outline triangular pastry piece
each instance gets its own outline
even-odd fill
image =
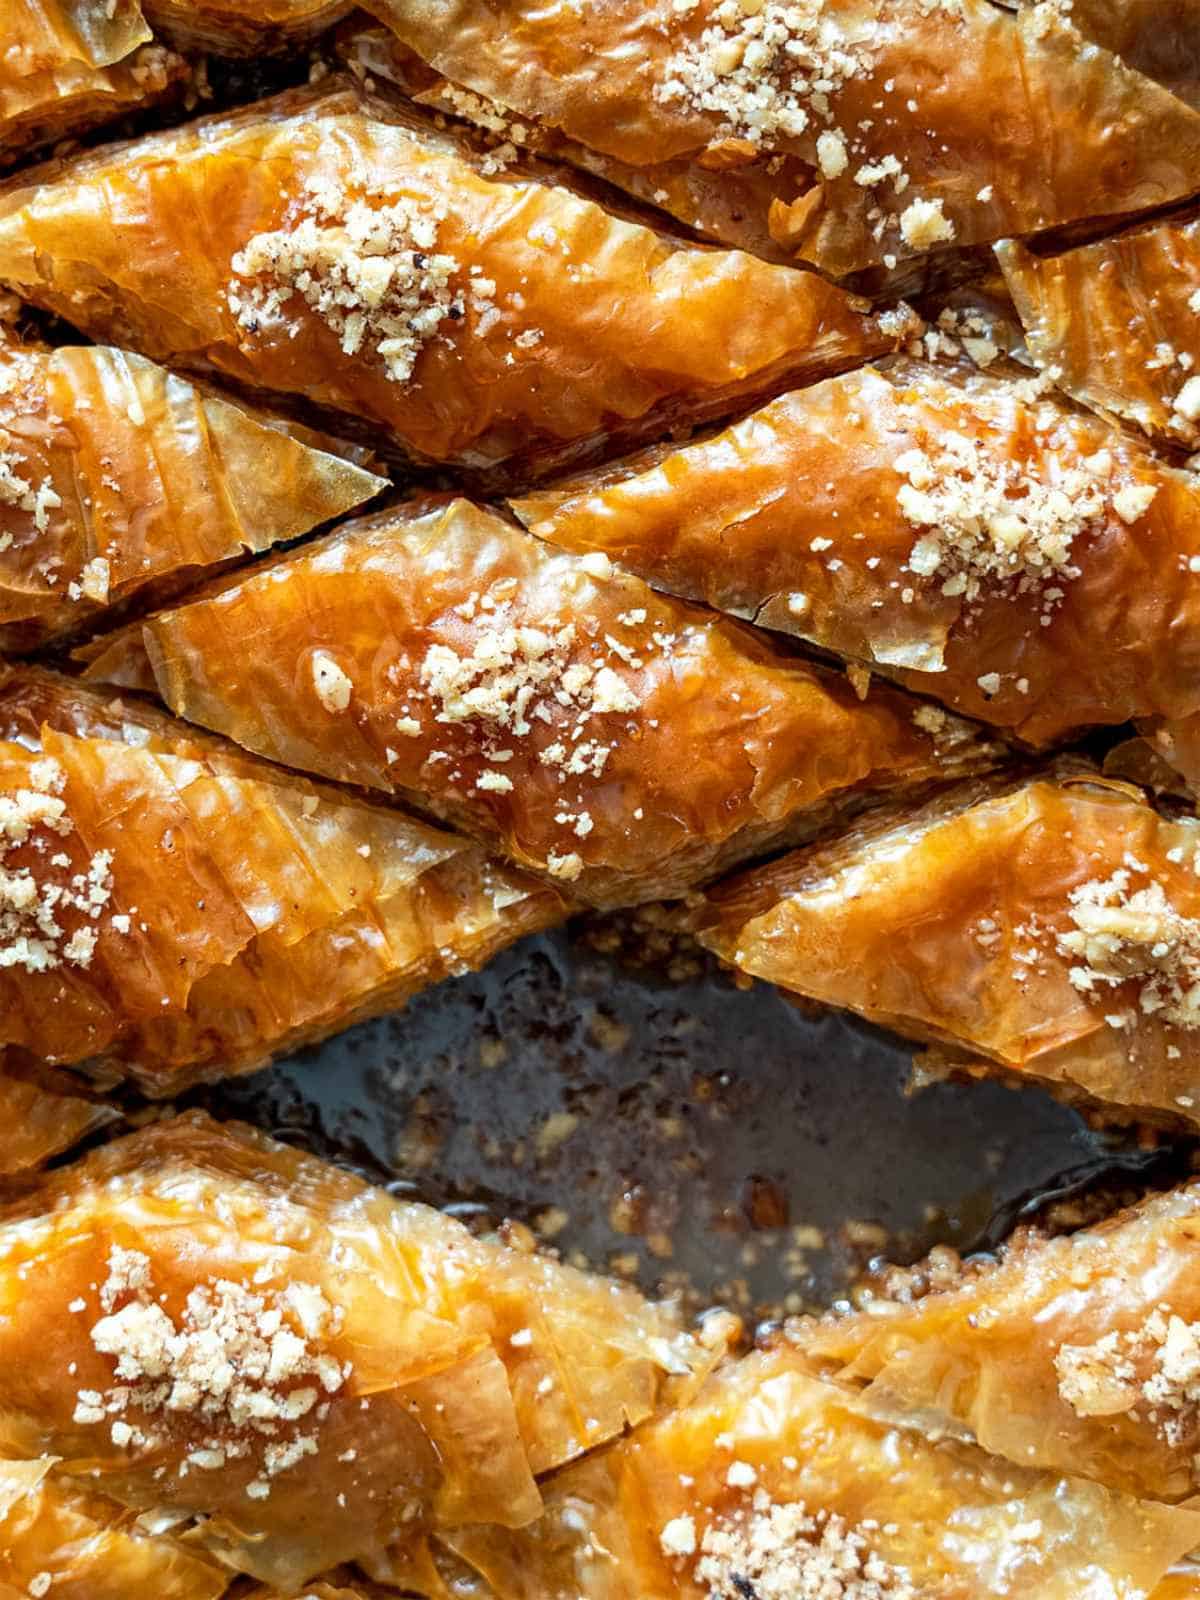
[[[125,113],[152,105],[188,76],[189,68],[183,59],[153,40],[138,0],[115,0],[115,4],[54,0],[5,0],[0,57],[0,170],[29,144],[44,143],[111,121]]]
[[[0,342],[0,647],[24,650],[96,624],[107,608],[177,592],[208,570],[301,534],[358,506],[386,487],[387,481],[355,462],[351,448],[287,424],[259,408],[196,385],[134,354],[97,346],[46,348]]]
[[[1139,789],[1069,764],[1029,780],[980,780],[947,791],[922,808],[882,807],[845,835],[752,870],[712,891],[694,919],[701,942],[738,969],[812,999],[842,1007],[936,1047],[928,1071],[955,1070],[1042,1083],[1066,1097],[1097,1104],[1119,1120],[1151,1114],[1159,1121],[1200,1124],[1200,820],[1162,816]]]
[[[621,1442],[564,1471],[545,1485],[546,1511],[529,1529],[475,1528],[449,1531],[439,1540],[500,1600],[569,1595],[574,1600],[793,1600],[808,1595],[849,1600],[996,1600],[1019,1589],[1047,1600],[1077,1600],[1093,1583],[1114,1594],[1147,1595],[1200,1526],[1196,1513],[1113,1493],[1094,1483],[993,1458],[947,1439],[937,1443],[874,1418],[856,1395],[810,1376],[804,1351],[783,1341],[732,1363],[712,1375],[690,1404],[645,1425]],[[424,1589],[441,1599],[470,1590],[464,1580],[460,1588]]]
[[[1165,220],[1053,255],[1036,255],[1016,241],[1003,241],[996,252],[1024,328],[1028,351],[1052,382],[1084,404],[1129,421],[1160,442],[1193,451],[1200,447],[1200,220]]]
[[[481,1521],[513,1529],[535,1520],[544,1504],[535,1479],[637,1424],[703,1379],[719,1357],[685,1334],[673,1309],[647,1302],[635,1290],[472,1234],[452,1217],[373,1188],[337,1169],[239,1126],[224,1127],[196,1113],[146,1128],[55,1174],[0,1210],[0,1433],[9,1456],[55,1457],[54,1479],[105,1496],[226,1564],[289,1593],[338,1562],[381,1556],[403,1529],[412,1537]]]
[[[52,1063],[103,1068],[103,1077],[130,1076],[152,1095],[259,1066],[272,1056],[402,1002],[446,974],[479,964],[523,934],[557,921],[566,909],[556,893],[486,858],[478,848],[399,813],[273,767],[168,717],[117,703],[50,674],[13,669],[0,686],[0,1046]]]
[[[1176,1503],[1196,1496],[1200,1418],[1194,1377],[1200,1328],[1200,1189],[1193,1183],[1143,1201],[1098,1225],[1054,1239],[1023,1231],[994,1258],[965,1263],[950,1281],[908,1303],[877,1296],[864,1314],[820,1321],[804,1342],[821,1371],[863,1394],[874,1415],[923,1431],[969,1437],[1012,1462],[1086,1476],[1124,1493]]]

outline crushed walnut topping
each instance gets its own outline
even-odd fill
[[[109,1276],[100,1289],[101,1318],[89,1330],[94,1349],[115,1359],[114,1385],[105,1392],[80,1390],[73,1420],[81,1424],[109,1422],[112,1441],[118,1448],[156,1445],[148,1420],[185,1416],[212,1425],[213,1437],[189,1452],[179,1470],[221,1470],[229,1461],[249,1455],[253,1434],[272,1440],[262,1451],[262,1473],[246,1486],[249,1498],[264,1498],[270,1491],[269,1480],[318,1450],[315,1435],[296,1432],[281,1440],[281,1431],[316,1413],[319,1421],[323,1399],[341,1391],[352,1369],[318,1348],[341,1327],[342,1314],[316,1286],[297,1281],[280,1290],[253,1291],[240,1283],[220,1278],[191,1288],[178,1321],[155,1298],[149,1258],[140,1252],[116,1247],[108,1258]]]
[[[109,561],[103,557],[95,557],[84,565],[77,581],[69,584],[67,590],[68,598],[73,601],[86,599],[97,605],[107,604],[110,594],[111,571]]]
[[[1133,876],[1146,870],[1130,858],[1106,880],[1091,880],[1072,891],[1069,897],[1072,928],[1057,935],[1058,952],[1077,961],[1069,970],[1070,983],[1080,992],[1091,995],[1103,987],[1116,988],[1133,981],[1138,987],[1138,1005],[1142,1013],[1180,1028],[1200,1027],[1200,920],[1181,915],[1171,903],[1161,884],[1153,880],[1135,889]],[[1109,1016],[1110,1024],[1131,1027],[1136,1019],[1135,1013],[1122,1011]]]
[[[871,0],[857,8],[833,7],[824,0],[717,0],[705,13],[703,26],[675,50],[653,90],[656,100],[716,119],[716,140],[744,145],[749,156],[782,150],[800,140],[813,151],[820,177],[830,183],[848,174],[857,187],[873,192],[888,184],[896,198],[908,191],[911,177],[894,153],[878,150],[877,119],[860,120],[853,126],[838,125],[837,98],[851,81],[867,79],[877,68],[884,50],[894,39],[894,24],[885,19],[881,0]],[[890,228],[914,251],[925,251],[955,238],[955,225],[943,213],[943,200],[915,198],[901,215],[885,216],[877,203],[870,212],[876,239]],[[962,0],[918,0],[921,13],[962,17]],[[675,0],[674,11],[685,18],[699,7],[702,0]],[[890,79],[881,92],[892,91]]]
[[[1054,1356],[1060,1395],[1081,1418],[1112,1416],[1144,1408],[1146,1418],[1165,1442],[1176,1447],[1194,1438],[1200,1416],[1200,1322],[1186,1322],[1165,1304],[1155,1308],[1141,1327],[1129,1331],[1114,1330],[1088,1345],[1063,1344]]]
[[[15,967],[32,974],[66,966],[89,967],[98,941],[97,923],[112,896],[111,851],[94,852],[85,870],[71,873],[71,857],[53,847],[53,838],[70,835],[72,826],[60,793],[65,776],[56,762],[46,758],[29,764],[29,785],[0,796],[0,969]],[[12,853],[25,850],[25,863],[15,866]]]
[[[872,1552],[869,1536],[876,1526],[868,1522],[854,1528],[838,1515],[824,1511],[808,1513],[803,1503],[776,1504],[765,1491],[757,1490],[749,1509],[733,1511],[704,1531],[693,1575],[714,1600],[801,1600],[916,1600],[916,1593],[905,1571]]]
[[[448,212],[444,204],[422,203],[403,197],[381,204],[370,204],[375,195],[353,200],[337,183],[310,185],[299,201],[301,215],[287,227],[254,235],[230,263],[237,280],[228,289],[229,304],[241,326],[251,331],[281,321],[285,304],[297,294],[337,336],[344,354],[354,356],[365,348],[377,354],[389,379],[400,384],[411,379],[419,354],[447,320],[460,321],[470,308],[480,322],[497,318],[492,281],[464,273],[457,258],[437,249],[440,227]]]
[[[435,708],[435,720],[450,725],[473,724],[480,738],[483,758],[488,767],[474,784],[477,791],[501,795],[513,792],[513,782],[502,770],[514,753],[510,743],[534,733],[536,725],[554,726],[555,737],[536,751],[539,764],[557,772],[560,781],[600,777],[615,746],[611,723],[607,739],[587,736],[594,717],[626,716],[639,710],[641,699],[628,680],[601,654],[581,660],[576,624],[553,622],[539,628],[511,621],[507,603],[500,604],[467,653],[441,643],[430,645],[419,668],[420,683]],[[577,839],[587,837],[595,823],[580,801],[564,802],[554,818]],[[582,860],[574,850],[549,856],[546,867],[555,875],[571,881],[582,871]],[[645,659],[622,641],[606,636],[604,645],[612,662],[637,670]],[[580,564],[593,577],[595,568]]]
[[[313,653],[311,667],[314,690],[322,706],[331,714],[343,713],[349,706],[353,687],[352,681],[328,652],[320,650]]]
[[[927,251],[942,243],[949,243],[955,237],[956,231],[954,223],[943,214],[943,200],[939,197],[929,200],[916,198],[906,207],[899,220],[901,236],[910,247],[918,251]]]
[[[904,479],[896,494],[902,516],[921,532],[909,556],[908,569],[922,578],[940,579],[941,594],[973,601],[986,583],[1015,581],[1019,593],[1041,586],[1050,607],[1063,597],[1062,587],[1045,587],[1079,576],[1070,559],[1076,538],[1103,519],[1109,506],[1126,522],[1132,506],[1120,497],[1132,490],[1139,516],[1154,497],[1155,486],[1126,485],[1118,490],[1112,481],[1113,460],[1105,450],[1073,462],[1048,451],[1037,476],[1014,460],[996,457],[976,440],[948,429],[928,449],[912,448],[897,458],[895,466]]]
[[[26,465],[19,456],[0,445],[0,506],[7,505],[32,516],[37,532],[43,532],[48,528],[48,511],[61,507],[63,501],[54,489],[49,477],[45,477],[36,487],[20,473]]]
[[[655,89],[656,98],[720,117],[723,136],[744,139],[769,149],[780,139],[798,139],[816,118],[832,125],[828,97],[871,66],[878,27],[877,7],[864,7],[865,15],[852,21],[831,14],[822,0],[720,0],[698,37],[688,41],[668,62],[666,78]],[[824,146],[824,162],[836,165],[840,159],[829,141]]]

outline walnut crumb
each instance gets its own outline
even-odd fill
[[[318,650],[313,653],[311,667],[313,684],[318,698],[324,709],[334,715],[343,712],[349,707],[353,686],[352,681],[327,651]]]
[[[1178,1028],[1200,1028],[1200,920],[1179,914],[1159,882],[1152,880],[1140,888],[1133,888],[1135,867],[1122,866],[1107,879],[1089,881],[1069,893],[1069,914],[1073,927],[1057,935],[1057,950],[1075,962],[1068,973],[1071,984],[1081,993],[1093,995],[1098,989],[1137,985],[1139,1011]],[[1123,1011],[1110,1013],[1110,1026],[1132,1027],[1137,1014]]]
[[[802,1503],[777,1504],[761,1489],[749,1509],[734,1511],[705,1530],[700,1546],[702,1554],[695,1565],[695,1579],[714,1600],[730,1600],[751,1594],[755,1600],[917,1600],[917,1593],[905,1572],[872,1551],[867,1535],[869,1527],[854,1528],[836,1514],[820,1511],[810,1515]]]

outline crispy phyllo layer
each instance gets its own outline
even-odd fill
[[[1093,1228],[1055,1239],[1020,1234],[995,1262],[969,1264],[957,1283],[907,1303],[873,1299],[867,1312],[817,1325],[805,1348],[842,1383],[866,1386],[865,1401],[875,1415],[918,1429],[964,1435],[1011,1461],[1088,1476],[1122,1492],[1167,1501],[1191,1499],[1200,1484],[1200,1187],[1194,1184],[1149,1199]]]
[[[1144,1597],[1200,1530],[1197,1514],[1114,1494],[1099,1485],[993,1460],[967,1445],[940,1444],[875,1421],[856,1398],[805,1373],[802,1355],[786,1346],[732,1364],[709,1379],[692,1404],[636,1431],[631,1438],[559,1474],[545,1489],[546,1513],[531,1530],[470,1529],[449,1533],[444,1542],[485,1580],[494,1600],[633,1600],[836,1600],[979,1600],[1021,1593],[1047,1600],[1078,1600],[1086,1593]],[[426,1586],[440,1600],[468,1590]]]
[[[158,357],[205,367],[381,424],[414,457],[481,469],[511,459],[526,473],[729,409],[741,397],[822,376],[894,346],[914,321],[903,312],[875,321],[857,301],[817,277],[764,263],[748,255],[687,245],[612,215],[548,179],[500,171],[427,121],[390,119],[345,87],[323,92],[302,91],[50,168],[0,201],[0,281],[86,330]]]
[[[1061,388],[1088,406],[1130,421],[1154,438],[1195,451],[1200,444],[1200,220],[1162,222],[1050,256],[1037,256],[1014,240],[997,246],[997,255],[1024,327],[1028,351]]]
[[[282,771],[160,715],[104,705],[103,698],[47,674],[13,673],[0,693],[0,768],[0,1047],[50,1063],[104,1065],[155,1095],[261,1065],[273,1055],[395,1006],[439,978],[480,964],[518,937],[559,920],[566,909],[556,893],[485,857],[478,848],[397,812]]]
[[[27,145],[56,139],[110,121],[126,112],[152,104],[187,75],[185,61],[151,41],[151,32],[135,0],[5,0],[0,56],[0,166]]]
[[[1034,0],[1014,0],[1044,13],[1053,13],[1072,24],[1083,37],[1120,56],[1127,65],[1168,88],[1194,106],[1200,105],[1200,10],[1192,0],[1104,0]]]
[[[352,0],[254,0],[251,6],[244,0],[140,0],[154,29],[182,48],[214,49],[226,55],[257,55],[266,49],[292,47],[336,22],[351,9]]]
[[[507,164],[517,159],[518,151],[572,167],[617,188],[635,200],[665,213],[707,239],[780,263],[793,263],[793,251],[772,237],[769,224],[771,203],[782,192],[794,193],[808,186],[811,169],[796,156],[781,156],[734,166],[707,166],[688,155],[648,164],[634,164],[571,138],[547,122],[527,119],[437,73],[386,28],[349,26],[338,39],[338,51],[347,66],[359,79],[394,84],[418,104],[471,126],[475,139],[486,144],[496,162]]]
[[[1024,1075],[1122,1112],[1200,1121],[1200,820],[1160,816],[1137,788],[1067,766],[1030,781],[978,780],[951,790],[916,811],[886,806],[844,836],[750,871],[711,892],[696,918],[700,941],[744,972],[830,1005],[842,1006],[909,1036],[971,1058],[964,1069]]]
[[[357,1572],[326,1574],[322,1579],[304,1584],[302,1600],[382,1600],[394,1600],[395,1590],[383,1590],[365,1580]],[[254,1588],[239,1596],[239,1600],[295,1600],[294,1592],[280,1590],[272,1585]],[[1153,1600],[1161,1600],[1157,1591]],[[485,1596],[476,1600],[486,1600]]]
[[[72,1081],[67,1073],[5,1059],[5,1051],[0,1047],[0,1179],[16,1178],[42,1166],[53,1157],[67,1151],[90,1133],[116,1120],[117,1112],[100,1098],[86,1095],[81,1084]]]
[[[625,1287],[472,1235],[451,1217],[405,1202],[244,1128],[222,1127],[194,1113],[110,1144],[0,1211],[0,1443],[10,1457],[57,1457],[52,1480],[79,1484],[159,1521],[235,1569],[281,1586],[298,1584],[341,1561],[379,1555],[399,1537],[478,1523],[523,1527],[543,1510],[536,1477],[619,1434],[701,1378],[717,1357],[682,1334],[674,1316]]]
[[[1117,429],[1029,394],[1029,385],[976,377],[963,383],[933,366],[905,360],[884,373],[869,367],[780,398],[714,437],[589,476],[512,503],[533,533],[568,549],[600,551],[660,586],[797,636],[897,676],[909,686],[1034,743],[1047,743],[1081,727],[1154,714],[1179,715],[1200,708],[1200,489],[1194,475],[1164,465]]]
[[[96,671],[136,677],[139,654],[174,712],[285,764],[413,798],[435,813],[496,844],[515,861],[548,873],[594,904],[620,904],[674,895],[756,848],[812,831],[869,788],[913,787],[995,761],[996,749],[968,725],[937,712],[930,732],[927,711],[899,691],[879,687],[861,701],[845,678],[778,653],[767,637],[655,592],[599,555],[560,553],[491,511],[457,500],[428,509],[394,510],[354,523],[127,633],[98,660]]]
[[[1180,793],[1200,801],[1200,712],[1181,719],[1143,723],[1144,746],[1151,764],[1161,762],[1166,764],[1167,772],[1164,787],[1169,792]],[[1182,782],[1176,785],[1171,782],[1172,775]],[[1143,754],[1141,765],[1148,758]]]
[[[765,222],[776,244],[835,276],[907,256],[1029,232],[1097,214],[1127,213],[1191,193],[1200,159],[1200,119],[1185,103],[1092,44],[1046,6],[1017,15],[979,0],[835,0],[833,4],[741,3],[736,0],[608,0],[582,7],[546,6],[535,0],[371,0],[368,7],[439,74],[521,119],[543,123],[581,144],[637,168],[687,161],[710,171],[759,174],[754,190],[774,188]],[[686,186],[659,201],[691,221]]]
[[[359,505],[386,486],[386,481],[344,457],[334,442],[283,424],[269,414],[199,387],[136,355],[99,347],[29,348],[0,342],[0,647],[28,648],[93,623],[105,607],[127,601],[140,591],[182,587],[204,570],[302,533]]]
[[[31,1460],[0,1460],[0,1594],[11,1599],[52,1595],[60,1600],[134,1600],[142,1596],[162,1600],[216,1600],[227,1591],[233,1575],[201,1549],[185,1545],[167,1532],[155,1533],[131,1517],[129,1510],[88,1488],[85,1483],[50,1475],[55,1462],[49,1456]]]

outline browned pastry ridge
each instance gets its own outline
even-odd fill
[[[895,347],[914,324],[907,312],[872,318],[859,301],[814,275],[767,264],[744,253],[696,247],[615,216],[542,175],[498,168],[426,119],[373,105],[338,86],[304,90],[27,174],[0,199],[0,282],[87,331],[160,360],[200,367],[380,424],[412,458],[479,470],[505,463],[520,477],[728,411],[744,398],[822,376]]]
[[[804,639],[881,671],[965,714],[1000,725],[1030,743],[1046,745],[1082,728],[1151,716],[1185,716],[1200,708],[1200,493],[1195,475],[1168,465],[1121,430],[1048,399],[1039,386],[904,358],[880,370],[870,366],[781,397],[711,437],[609,466],[515,499],[512,508],[535,534],[569,550],[600,552],[656,585]]]
[[[1179,1123],[1200,1124],[1197,1078],[1200,989],[1200,821],[1190,816],[1171,821],[1152,807],[1141,790],[1068,762],[1030,780],[982,779],[944,793],[922,808],[882,807],[844,835],[747,872],[712,891],[695,915],[699,940],[739,969],[809,997],[850,1009],[909,1037],[946,1047],[929,1065],[1026,1076],[1066,1094]]]
[[[126,112],[154,104],[188,76],[185,60],[152,40],[152,34],[136,1],[114,0],[113,4],[76,4],[69,0],[5,0],[0,56],[0,169],[24,148],[110,121]]]
[[[655,592],[599,555],[578,556],[553,549],[491,511],[458,500],[386,511],[346,526],[90,650],[97,679],[156,687],[172,710],[274,760],[408,798],[594,904],[619,905],[676,895],[758,850],[811,834],[879,790],[914,790],[995,763],[999,748],[975,728],[882,685],[861,699],[843,676],[780,653],[769,637]]]
[[[237,557],[291,539],[358,506],[386,487],[387,481],[356,463],[350,448],[185,380],[134,354],[98,347],[45,348],[0,342],[0,647],[20,651],[98,624],[111,606],[174,592]]]
[[[1150,223],[1058,254],[1037,255],[1017,241],[1004,241],[996,252],[1022,322],[1030,354],[1059,387],[1085,404],[1129,421],[1160,442],[1195,451],[1200,440],[1200,221],[1183,219]]]
[[[857,1392],[875,1417],[919,1430],[967,1436],[997,1455],[1024,1466],[1081,1474],[1121,1492],[1163,1501],[1183,1502],[1195,1496],[1200,1418],[1195,1392],[1200,1303],[1200,1188],[1193,1183],[1148,1199],[1097,1226],[1055,1239],[1021,1234],[995,1259],[963,1267],[957,1282],[912,1301],[873,1300],[864,1314],[822,1320],[804,1338],[805,1351],[818,1369]]]
[[[1193,193],[1200,165],[1200,119],[1185,102],[1087,41],[1057,6],[1035,5],[1014,13],[980,0],[871,0],[867,3],[741,5],[737,0],[598,0],[584,7],[550,7],[528,0],[372,0],[368,6],[410,50],[464,94],[450,95],[460,116],[547,127],[610,161],[604,175],[620,183],[622,165],[665,180],[654,200],[702,229],[720,227],[720,208],[705,205],[703,180],[689,181],[685,167],[732,172],[746,201],[760,205],[751,230],[834,276],[946,247],[971,245],[1098,215],[1120,215]]]
[[[126,1075],[154,1095],[262,1065],[271,1056],[403,1002],[446,974],[480,964],[521,935],[561,920],[567,906],[554,891],[486,858],[476,846],[388,808],[282,770],[133,702],[111,701],[68,680],[29,669],[0,670],[0,1060],[86,1066],[104,1080]]]
[[[104,1497],[138,1516],[129,1533],[176,1533],[201,1567],[204,1553],[287,1591],[341,1560],[383,1560],[392,1546],[472,1523],[523,1527],[542,1513],[539,1478],[692,1392],[721,1355],[684,1334],[672,1309],[647,1303],[632,1289],[470,1234],[459,1222],[424,1206],[403,1202],[238,1125],[223,1127],[194,1112],[114,1142],[0,1208],[0,1454],[16,1461],[52,1457],[53,1486]],[[202,1582],[185,1592],[220,1593]]]

